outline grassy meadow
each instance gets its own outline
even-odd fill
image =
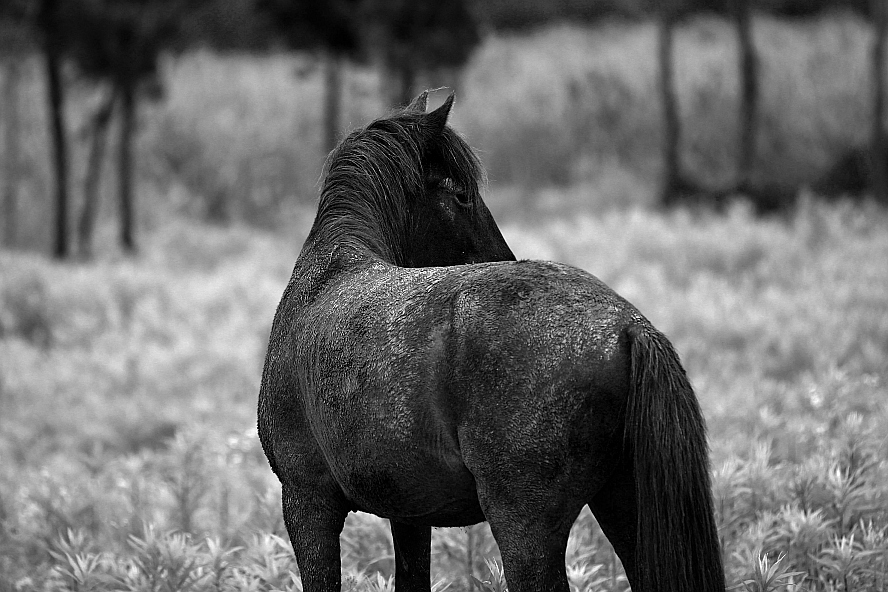
[[[0,253],[0,458],[0,589],[298,590],[279,510],[279,487],[266,465],[255,431],[255,401],[269,323],[306,228],[289,237],[239,227],[220,229],[179,222],[151,234],[138,261],[109,258],[98,263],[65,265],[18,253]],[[712,435],[715,493],[731,583],[754,579],[761,560],[803,584],[798,590],[879,590],[888,576],[888,396],[888,308],[888,214],[879,210],[811,202],[789,221],[760,221],[739,207],[726,216],[633,209],[530,224],[506,223],[503,231],[519,257],[547,257],[570,262],[596,273],[633,302],[673,338],[698,391]],[[392,555],[386,524],[367,515],[351,516],[343,538],[343,564],[354,590],[390,590]],[[454,590],[466,589],[468,575],[500,585],[484,563],[497,557],[487,528],[435,530],[434,574]],[[591,516],[585,515],[576,525],[567,560],[577,590],[625,590],[625,583]],[[170,581],[173,573],[183,580],[171,588],[154,587],[152,577]],[[773,583],[758,590],[783,590]]]
[[[95,261],[60,264],[34,251],[46,244],[47,187],[38,99],[27,101],[25,124],[33,128],[22,153],[33,169],[22,185],[21,250],[0,250],[0,591],[168,591],[301,590],[298,574],[280,514],[280,489],[261,452],[255,429],[256,398],[271,318],[309,225],[321,160],[318,139],[319,76],[310,58],[192,55],[166,63],[167,96],[142,113],[140,144],[140,254],[126,259],[113,246],[113,208],[104,203]],[[805,194],[798,211],[784,218],[757,219],[741,204],[722,214],[688,210],[652,211],[659,140],[652,25],[613,23],[592,31],[563,25],[528,36],[489,38],[464,74],[454,119],[491,169],[488,199],[516,256],[565,261],[592,272],[640,308],[675,343],[701,399],[711,436],[715,498],[729,584],[750,592],[888,590],[888,216],[867,204],[827,203]],[[789,25],[759,18],[756,33],[763,56],[765,104],[758,175],[808,183],[833,155],[866,135],[866,27],[851,17],[832,15],[820,21]],[[734,46],[728,25],[702,18],[683,28],[678,40],[679,85],[686,126],[685,163],[710,183],[730,178],[733,158]],[[486,526],[433,531],[434,590],[504,590],[497,549]],[[393,591],[391,542],[386,523],[369,515],[350,515],[341,541],[345,591]],[[566,559],[573,591],[624,591],[629,588],[613,553],[587,510],[574,527]],[[375,74],[354,68],[349,74],[344,121],[354,128],[382,111]],[[70,109],[75,128],[82,125],[96,90],[79,86]],[[203,222],[215,199],[227,203],[232,222],[211,225]],[[36,77],[25,90],[32,99],[41,93]]]

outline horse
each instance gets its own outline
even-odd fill
[[[570,528],[587,503],[622,562],[634,592],[724,591],[725,583],[711,494],[708,446],[701,408],[673,346],[638,310],[589,273],[564,264],[515,259],[478,192],[484,171],[469,145],[447,125],[454,95],[428,113],[425,92],[403,110],[349,134],[327,159],[316,216],[273,319],[258,401],[258,430],[264,453],[281,483],[284,518],[306,592],[337,592],[341,585],[339,536],[348,511],[366,511],[390,520],[395,552],[395,587],[398,592],[430,591],[430,529],[488,522],[501,553],[510,592],[569,591],[564,557]]]

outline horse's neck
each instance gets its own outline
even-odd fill
[[[345,281],[372,268],[382,268],[390,266],[367,249],[310,236],[306,242],[296,262],[291,279],[291,284],[298,294],[297,299],[304,304],[310,303],[319,293],[324,291],[332,284]]]
[[[369,259],[387,261],[398,264],[398,255],[403,249],[390,238],[393,233],[370,220],[363,217],[328,214],[316,220],[303,248],[303,254],[309,252],[318,256],[322,259],[334,256],[344,257],[351,261]]]
[[[303,266],[319,269],[326,269],[331,268],[338,269],[359,267],[373,264],[381,259],[372,248],[358,241],[350,240],[345,240],[335,234],[325,233],[327,234],[317,233],[313,230],[305,242],[298,258],[297,265],[301,262]]]
[[[313,248],[330,249],[335,245],[352,248],[358,252],[366,251],[369,255],[387,261],[399,264],[403,249],[402,241],[404,230],[400,228],[397,218],[397,213],[380,204],[386,200],[353,192],[327,190],[322,198],[317,215],[307,241]]]

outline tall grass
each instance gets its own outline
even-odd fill
[[[138,262],[106,255],[101,262],[71,267],[19,252],[0,255],[0,589],[112,590],[298,590],[298,575],[280,517],[279,486],[267,466],[254,430],[256,395],[270,320],[307,227],[286,238],[237,227],[222,229],[177,222],[152,233]],[[738,207],[727,216],[618,210],[601,215],[507,223],[502,230],[518,256],[562,259],[594,272],[631,300],[674,340],[699,394],[710,427],[714,464],[714,492],[730,583],[751,590],[877,590],[886,583],[888,372],[888,271],[888,217],[878,210],[810,202],[788,221],[759,221]],[[433,537],[433,577],[452,589],[502,589],[497,550],[487,527],[435,530]],[[343,567],[349,590],[389,590],[394,565],[386,524],[368,515],[351,515],[343,535]],[[574,527],[566,561],[574,590],[626,590],[618,562],[587,510]],[[160,581],[179,581],[178,588],[158,588]]]

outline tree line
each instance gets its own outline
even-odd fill
[[[888,25],[888,3],[884,0],[851,0],[844,2],[828,0],[693,0],[654,0],[658,25],[658,56],[660,75],[660,90],[664,124],[663,167],[660,202],[667,206],[683,201],[703,201],[719,205],[736,195],[743,195],[753,203],[757,211],[766,213],[783,209],[794,202],[798,187],[757,184],[752,176],[759,122],[760,85],[759,80],[759,62],[753,39],[753,8],[762,8],[790,17],[803,17],[838,8],[855,10],[872,21],[874,33],[871,55],[871,129],[869,146],[856,148],[846,153],[815,185],[814,189],[823,192],[840,192],[844,190],[870,191],[877,202],[888,206],[888,149],[884,125],[885,113],[884,89],[886,36]],[[734,182],[727,187],[703,188],[688,176],[682,168],[680,157],[681,131],[678,103],[674,86],[672,40],[675,28],[695,7],[704,8],[724,14],[734,22],[738,43],[738,73],[740,88],[738,116],[738,151]]]
[[[323,101],[324,145],[330,150],[339,138],[343,64],[347,62],[373,63],[388,74],[389,104],[406,104],[421,74],[443,68],[458,68],[464,65],[487,31],[530,28],[559,18],[592,23],[603,18],[654,18],[658,21],[660,86],[664,122],[662,204],[671,205],[688,194],[704,192],[682,171],[680,158],[681,130],[673,73],[672,40],[675,27],[687,16],[708,10],[734,20],[740,47],[738,72],[741,82],[739,147],[735,184],[715,192],[714,199],[732,192],[755,193],[751,172],[758,124],[758,62],[753,41],[751,12],[756,10],[791,16],[805,16],[838,6],[854,8],[872,20],[877,31],[872,54],[873,124],[869,163],[886,163],[883,87],[886,14],[885,0],[552,0],[546,3],[533,0],[293,0],[1,0],[0,7],[0,56],[4,65],[5,93],[12,94],[21,56],[40,52],[46,79],[54,188],[53,255],[91,257],[100,181],[112,118],[118,120],[115,162],[118,189],[119,241],[125,252],[136,252],[134,166],[137,113],[141,102],[162,94],[158,65],[160,56],[203,45],[222,50],[261,51],[276,48],[313,52],[323,57],[325,97]],[[66,65],[80,78],[100,87],[105,94],[90,117],[88,149],[80,210],[74,217],[69,210],[69,136],[65,119]],[[3,235],[5,244],[15,243],[16,189],[14,179],[17,126],[14,97],[4,100],[4,136]],[[872,191],[886,203],[885,166],[870,166]],[[68,228],[71,217],[76,219],[76,241]]]
[[[464,0],[328,0],[320,3],[313,0],[5,0],[0,6],[0,18],[12,31],[28,31],[7,49],[5,72],[8,90],[17,73],[19,55],[39,51],[43,57],[47,90],[54,177],[55,223],[53,253],[58,258],[68,258],[72,250],[69,228],[69,139],[64,115],[65,91],[64,64],[72,64],[78,76],[104,89],[105,98],[93,113],[81,212],[77,218],[77,245],[80,256],[90,256],[106,137],[113,116],[120,122],[116,158],[121,247],[128,252],[136,251],[133,167],[136,118],[139,102],[159,91],[158,63],[162,54],[182,51],[196,45],[209,45],[221,49],[266,49],[279,46],[322,53],[326,62],[325,145],[331,149],[337,140],[341,82],[342,61],[376,61],[393,75],[393,104],[408,100],[418,72],[437,68],[463,65],[481,38],[478,21]],[[4,190],[5,241],[14,236],[15,189],[10,182]],[[14,126],[6,125],[7,160],[15,154]],[[7,113],[8,121],[17,118],[16,113]]]

